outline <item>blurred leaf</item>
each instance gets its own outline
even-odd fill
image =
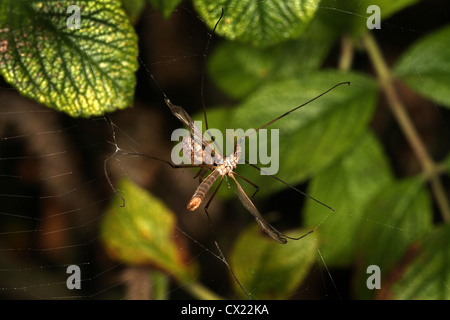
[[[432,211],[430,198],[422,180],[416,177],[385,186],[366,206],[366,212],[361,223],[355,239],[358,249],[360,260],[358,264],[360,268],[357,278],[357,294],[359,298],[369,298],[375,293],[366,287],[366,268],[370,265],[377,265],[381,268],[382,278],[390,272],[394,272],[394,266],[403,258],[409,247],[421,239],[432,230]]]
[[[237,277],[243,286],[251,295],[258,299],[279,299],[288,298],[299,286],[307,275],[311,266],[315,262],[317,249],[314,234],[305,237],[297,241],[291,240],[284,244],[280,244],[263,234],[257,226],[253,225],[242,233],[237,240],[233,249],[230,260],[231,265]],[[304,230],[296,229],[286,234],[294,237],[301,235]],[[236,284],[235,288],[237,292],[242,293]]]
[[[151,5],[157,9],[162,13],[165,18],[168,18],[177,5],[182,1],[180,0],[148,0],[151,4]]]
[[[195,266],[186,263],[185,250],[180,249],[181,243],[177,240],[175,216],[159,199],[127,180],[122,180],[118,188],[126,200],[125,207],[121,207],[123,201],[117,197],[108,210],[102,223],[102,239],[107,251],[112,258],[134,265],[150,265],[159,268],[175,277],[178,281],[192,279]]]
[[[223,36],[231,40],[237,40],[244,43],[249,43],[256,46],[270,46],[288,39],[292,39],[298,37],[305,29],[313,17],[318,5],[319,0],[274,0],[270,1],[236,0],[221,0],[212,2],[208,0],[194,0],[194,4],[197,10],[211,29],[215,26],[224,7],[224,15],[223,19],[216,29],[216,33]]]
[[[231,41],[221,43],[214,51],[208,62],[208,70],[210,75],[221,89],[233,98],[242,98],[248,94],[264,82],[282,78],[292,78],[318,68],[326,57],[334,42],[335,34],[329,30],[319,20],[314,19],[300,38],[292,40],[267,48],[257,48]]]
[[[375,1],[371,0],[348,0],[344,1],[328,0],[322,0],[316,16],[337,32],[342,33],[357,35],[362,32],[367,31],[367,20],[373,13],[367,13],[367,8],[371,5],[377,5],[380,9],[380,18],[385,19],[391,16],[401,10],[418,2],[418,0],[399,0],[395,1],[389,0],[379,0]]]
[[[123,9],[124,9],[128,16],[133,25],[137,22],[146,6],[147,0],[121,0]]]
[[[417,245],[413,253],[409,259],[405,261],[405,265],[395,273],[391,279],[392,283],[389,282],[382,286],[382,297],[389,299],[414,300],[428,299],[431,300],[450,300],[450,294],[450,225],[447,224],[436,229],[423,241]]]
[[[413,44],[403,55],[395,67],[395,75],[399,77],[415,90],[423,95],[439,104],[450,107],[450,88],[448,84],[450,83],[450,25],[427,36]]]
[[[386,185],[392,181],[392,173],[386,156],[381,146],[372,133],[367,131],[344,156],[325,170],[312,178],[308,188],[308,194],[334,208],[335,212],[331,213],[328,209],[321,206],[309,199],[307,200],[304,213],[305,225],[309,227],[317,227],[321,242],[321,251],[326,260],[328,266],[349,266],[354,258],[356,246],[355,238],[360,231],[359,226],[365,213],[364,207],[370,199]]]
[[[128,107],[133,102],[136,79],[134,73],[137,69],[137,38],[127,16],[121,7],[120,1],[107,0],[97,1],[85,1],[80,8],[80,29],[69,29],[66,22],[74,13],[65,13],[72,1],[3,0],[0,5],[0,42],[2,46],[0,50],[0,71],[5,80],[17,88],[19,92],[47,106],[67,113],[72,116],[82,116],[86,117]]]
[[[267,49],[259,49],[235,42],[228,41],[220,43],[208,60],[208,72],[218,86],[231,97],[236,98],[242,98],[253,90],[267,79],[272,79],[276,64],[275,55],[275,48],[271,47]]]
[[[341,73],[333,71],[322,71],[308,74],[296,79],[286,80],[268,83],[262,86],[226,116],[221,118],[215,117],[214,112],[208,112],[210,125],[223,130],[227,128],[241,128],[245,130],[259,127],[281,115],[287,111],[317,96],[338,83],[344,81],[351,81],[351,86],[344,85],[339,87],[286,117],[272,124],[268,129],[279,129],[279,155],[274,153],[272,161],[274,168],[279,161],[279,177],[289,183],[295,185],[306,180],[333,162],[351,148],[365,131],[374,109],[376,96],[375,84],[370,78],[354,73]],[[245,165],[238,165],[238,172],[262,188],[259,194],[266,194],[284,188],[283,184],[260,174],[258,170]],[[270,139],[267,143],[259,134],[259,146],[272,144]],[[266,167],[270,165],[260,165]]]

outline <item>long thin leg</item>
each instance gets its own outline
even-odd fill
[[[110,178],[108,173],[107,166],[108,162],[116,156],[119,155],[128,155],[141,156],[150,159],[159,161],[167,164],[171,166],[172,168],[176,169],[185,168],[200,167],[204,168],[210,165],[196,164],[175,165],[169,161],[155,157],[150,155],[133,152],[124,152],[116,146],[116,151],[111,155],[105,159],[104,164],[104,170],[105,176],[112,190],[121,198],[122,202],[121,208],[125,206],[125,200],[118,190],[114,186]]]
[[[104,173],[107,180],[111,188],[116,194],[116,195],[120,197],[122,201],[122,203],[121,207],[124,207],[125,205],[125,200],[123,197],[114,186],[108,174],[107,169],[107,164],[116,154],[116,152],[105,159],[104,164]]]
[[[256,189],[252,196],[249,198],[252,200],[254,200],[255,195],[256,195],[258,191],[259,193],[260,187],[255,184],[246,178],[239,174],[235,172],[232,173],[237,176],[251,185]]]
[[[274,119],[270,121],[264,125],[258,128],[247,135],[241,138],[240,140],[242,140],[251,135],[279,120],[293,112],[301,108],[318,99],[323,96],[329,92],[342,85],[350,85],[350,82],[342,82],[335,85],[329,89],[315,97],[300,105],[290,110]]]
[[[233,172],[233,174],[239,177],[251,185],[256,189],[255,191],[250,198],[252,200],[253,200],[255,196],[260,189],[258,186],[246,178],[239,174],[235,172]],[[238,143],[236,135],[234,138],[234,153],[236,156],[237,152]]]
[[[298,240],[313,232],[313,230],[304,235],[295,238],[287,236],[279,231],[267,222],[253,203],[242,188],[234,176],[235,175],[230,175],[235,182],[238,189],[238,195],[241,202],[248,211],[252,214],[263,231],[273,239],[281,244],[285,244],[287,241],[286,239]]]
[[[193,178],[194,179],[199,178],[199,184],[200,182],[200,185],[203,180],[203,178],[205,174],[205,168],[207,167],[201,167],[201,168]]]
[[[109,142],[115,146],[115,150],[113,154],[107,157],[104,162],[104,171],[107,181],[111,188],[116,194],[116,195],[120,197],[122,201],[121,207],[125,207],[125,200],[119,192],[114,186],[110,178],[108,173],[107,166],[108,162],[116,156],[121,154],[125,155],[129,155],[140,156],[165,163],[169,165],[175,169],[181,168],[198,167],[206,167],[207,165],[188,164],[186,165],[175,165],[169,161],[145,154],[141,154],[136,152],[128,152],[124,151],[119,147],[117,143],[116,132],[116,125],[111,121],[110,116],[106,113],[105,119],[110,128],[111,132],[112,132],[113,142]]]
[[[250,163],[247,161],[245,161],[245,162],[254,168],[259,170],[260,172],[264,172],[265,175],[269,176],[278,181],[284,184],[290,188],[305,196],[314,201],[320,204],[325,207],[334,212],[334,209],[331,207],[316,199],[304,192],[286,182],[275,176],[267,173],[261,168],[255,165]]]
[[[238,279],[225,256],[220,248],[220,247],[216,239],[217,239],[216,233],[215,230],[214,225],[208,211],[209,206],[214,198],[223,182],[223,178],[222,178],[219,183],[219,184],[216,188],[206,204],[204,208],[205,212],[206,215],[210,225],[214,238],[214,242],[219,254],[222,261],[227,267],[230,272],[237,283],[246,296],[251,300],[252,299],[250,295],[244,288]]]
[[[314,232],[314,230],[312,230],[303,235],[298,237],[291,237],[287,236],[284,234],[282,234],[283,237],[293,240],[299,240],[305,237]]]
[[[116,152],[114,155],[118,154],[125,155],[139,156],[154,160],[156,160],[167,164],[173,168],[175,169],[182,168],[187,168],[204,167],[211,166],[207,164],[192,164],[176,165],[172,163],[169,161],[156,157],[150,155],[133,152]]]
[[[206,57],[212,37],[216,29],[222,18],[224,13],[224,9],[222,8],[221,14],[212,31],[208,36],[209,36],[204,50],[203,61],[201,80],[201,95],[202,105],[205,122],[206,132],[209,129],[206,112],[206,108],[204,94],[205,71],[206,67]]]

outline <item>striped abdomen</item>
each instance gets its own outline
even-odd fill
[[[198,187],[195,192],[187,206],[188,210],[193,211],[198,208],[201,203],[205,197],[207,193],[213,184],[221,175],[220,170],[219,171],[217,167]]]

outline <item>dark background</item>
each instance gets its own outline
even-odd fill
[[[169,138],[172,130],[181,126],[164,104],[162,91],[192,114],[201,111],[201,82],[208,31],[186,0],[168,20],[164,20],[158,12],[148,6],[135,26],[139,37],[140,57],[135,103],[132,108],[94,119],[75,119],[48,109],[20,96],[4,80],[0,82],[0,297],[4,299],[74,298],[97,299],[132,297],[132,288],[141,282],[142,271],[111,260],[105,252],[99,240],[99,224],[109,202],[115,195],[106,180],[103,168],[104,161],[114,150],[110,120],[120,129],[116,131],[118,146],[170,160],[171,142]],[[186,212],[185,206],[197,185],[190,170],[174,170],[163,163],[122,156],[119,162],[108,162],[108,175],[115,181],[124,174],[159,197],[178,215],[182,229],[208,248],[214,248],[211,229],[203,214]],[[394,62],[412,42],[449,22],[450,2],[443,0],[427,0],[400,12],[384,22],[381,30],[373,31],[388,62]],[[418,130],[434,159],[441,160],[450,150],[449,111],[425,100],[401,84],[401,95]],[[420,166],[385,103],[381,94],[379,106],[371,125],[383,145],[399,178],[420,173]],[[351,299],[351,270],[330,270],[331,276],[318,262],[294,298],[311,299]],[[229,249],[235,234],[252,220],[236,211],[237,199],[225,200],[216,198],[212,206],[218,239],[224,252]],[[225,265],[198,245],[191,243],[191,255],[203,265],[202,279],[205,286],[226,297],[233,297]],[[257,199],[256,203],[262,212],[279,211],[287,218],[289,212],[300,210],[303,200],[296,192],[283,191],[265,199]],[[70,264],[78,264],[83,270],[83,290],[75,292],[67,291],[65,267]],[[232,103],[206,76],[205,105]],[[365,54],[357,52],[352,69],[372,73],[372,68]],[[336,66],[340,48],[337,44],[326,59],[325,66]],[[171,298],[186,298],[191,297],[174,283]],[[213,36],[210,51],[222,40]],[[444,183],[448,191],[449,181],[444,176]],[[282,222],[289,225],[289,218]]]

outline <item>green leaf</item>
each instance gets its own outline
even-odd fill
[[[357,244],[354,239],[360,231],[359,226],[364,215],[367,202],[386,185],[392,181],[392,174],[387,158],[381,146],[372,133],[368,131],[356,142],[354,147],[347,152],[343,157],[311,179],[307,193],[334,208],[335,212],[331,212],[310,199],[307,200],[304,212],[305,225],[309,228],[317,228],[321,242],[321,251],[329,267],[345,267],[350,265],[354,259]]]
[[[292,40],[267,48],[257,48],[236,42],[223,42],[216,48],[208,61],[208,72],[218,86],[229,95],[234,98],[242,98],[265,82],[276,79],[296,77],[300,74],[319,68],[334,43],[335,37],[334,33],[329,30],[319,20],[314,19],[300,38]]]
[[[156,8],[162,13],[165,18],[168,18],[177,5],[182,1],[180,0],[148,0],[152,5],[152,6]]]
[[[263,234],[257,226],[253,225],[247,230],[241,233],[235,244],[230,259],[231,265],[237,277],[245,289],[253,296],[258,299],[277,299],[288,298],[299,286],[308,274],[310,268],[316,259],[317,246],[314,234],[309,235],[297,241],[289,241],[285,244],[279,244]],[[293,237],[301,235],[304,230],[296,229],[286,234]],[[236,283],[236,292],[243,294]]]
[[[395,266],[405,255],[409,247],[420,240],[432,230],[432,211],[430,198],[422,180],[415,177],[386,186],[365,206],[366,213],[361,221],[355,240],[358,245],[358,251],[360,259],[358,263],[360,267],[357,277],[357,294],[359,298],[369,298],[375,293],[367,288],[366,283],[367,278],[366,269],[369,265],[376,265],[380,267],[383,281],[384,277],[391,272],[395,272]]]
[[[224,15],[223,19],[216,29],[217,34],[224,36],[228,39],[233,40],[237,40],[244,43],[249,43],[256,46],[270,46],[288,39],[292,39],[298,37],[305,29],[313,17],[318,5],[319,0],[287,0],[265,1],[241,0],[221,0],[212,2],[207,0],[194,0],[194,4],[197,10],[211,29],[215,26],[224,7]]]
[[[436,229],[425,239],[413,249],[407,259],[404,259],[403,264],[391,279],[393,281],[385,284],[382,288],[381,296],[386,299],[417,300],[450,300],[450,289],[448,284],[450,283],[450,225],[447,224]]]
[[[211,56],[208,60],[208,72],[210,76],[220,88],[232,98],[242,98],[248,94],[267,79],[272,79],[276,64],[273,47],[266,49],[260,49],[235,42],[228,41],[222,43],[216,48]]]
[[[215,117],[213,112],[208,112],[210,126],[220,129],[230,128],[247,130],[260,127],[291,109],[317,96],[338,83],[344,81],[351,81],[351,86],[344,85],[339,87],[286,117],[270,125],[267,129],[279,129],[279,154],[274,153],[271,163],[275,170],[278,162],[279,171],[276,176],[293,185],[303,182],[329,165],[351,148],[365,131],[374,109],[376,97],[375,83],[370,78],[354,73],[341,73],[333,71],[323,71],[303,75],[299,78],[268,83],[258,89],[225,117]],[[238,172],[262,188],[259,194],[263,194],[280,190],[284,185],[260,174],[258,170],[245,165],[238,165]],[[273,142],[264,140],[259,135],[258,149]],[[261,166],[267,168],[270,164]]]
[[[323,0],[320,5],[317,15],[319,19],[320,19],[337,32],[342,33],[357,35],[367,30],[367,19],[374,13],[367,13],[367,8],[372,5],[377,5],[380,9],[380,18],[385,19],[391,16],[401,10],[418,2],[418,0],[399,0],[395,1],[389,0],[379,0],[375,1],[371,0],[349,0],[343,1],[327,0]]]
[[[112,258],[134,265],[152,265],[170,274],[179,281],[191,280],[195,271],[195,265],[188,264],[185,250],[180,249],[181,244],[176,234],[176,220],[174,215],[159,199],[127,180],[122,180],[118,188],[126,200],[124,208],[120,198],[116,197],[107,211],[101,225],[101,236],[106,250]]]
[[[421,39],[414,44],[403,55],[395,67],[395,75],[404,81],[415,90],[433,101],[446,107],[450,107],[450,89],[448,85],[450,82],[450,26],[447,26]]]
[[[0,6],[0,41],[2,45],[0,51],[0,71],[5,80],[17,88],[20,93],[47,106],[74,116],[86,117],[128,107],[133,102],[135,81],[134,73],[137,69],[137,37],[119,1],[108,0],[96,1],[65,1],[3,0]],[[76,10],[66,14],[69,5],[78,4],[80,9],[80,28],[69,29],[66,23],[74,21]]]

